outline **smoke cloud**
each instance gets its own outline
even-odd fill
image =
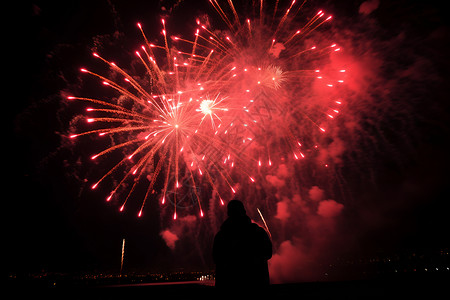
[[[338,216],[341,212],[344,207],[343,204],[337,203],[336,201],[332,200],[324,200],[320,202],[317,210],[317,214],[320,216],[327,218],[332,218]]]
[[[312,201],[316,201],[316,202],[321,200],[322,198],[323,200],[324,192],[324,191],[318,187],[317,186],[313,186],[309,191],[309,196]]]
[[[367,15],[371,13],[378,8],[379,4],[379,0],[369,0],[362,3],[359,8],[359,12],[360,14]]]
[[[275,219],[276,218],[283,221],[288,221],[286,220],[290,217],[289,206],[289,200],[288,198],[284,198],[284,200],[277,203],[277,214],[275,215]]]
[[[163,239],[166,243],[168,247],[172,250],[174,250],[176,242],[179,240],[178,236],[167,229],[167,230],[162,231],[160,234]]]
[[[284,186],[285,185],[285,181],[281,179],[276,176],[270,175],[266,175],[266,180],[275,187],[280,188]]]
[[[295,282],[309,280],[317,280],[322,278],[324,272],[322,263],[330,258],[329,249],[334,247],[335,239],[334,237],[337,230],[336,220],[343,210],[345,205],[331,199],[325,199],[325,191],[317,186],[312,186],[307,192],[307,197],[303,198],[298,194],[293,194],[291,198],[284,196],[277,203],[277,209],[275,217],[278,223],[277,233],[279,233],[276,238],[285,237],[279,241],[275,240],[274,243],[276,249],[275,253],[269,263],[271,282],[276,283]]]

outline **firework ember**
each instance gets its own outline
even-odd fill
[[[238,190],[239,183],[246,182],[256,184],[265,178],[263,168],[274,168],[284,159],[298,160],[306,157],[307,150],[316,146],[315,135],[326,134],[329,124],[340,112],[343,100],[338,97],[339,86],[343,81],[345,70],[320,69],[328,57],[341,50],[340,46],[330,41],[317,40],[317,44],[311,44],[309,37],[314,31],[330,22],[332,17],[321,10],[304,22],[296,21],[296,17],[301,15],[303,4],[292,1],[284,12],[279,9],[277,0],[274,10],[265,15],[262,1],[257,6],[258,16],[242,21],[231,0],[225,6],[214,0],[211,4],[228,29],[216,30],[197,19],[197,27],[190,38],[174,36],[167,31],[165,18],[161,20],[160,44],[152,43],[145,34],[144,25],[136,24],[145,43],[134,53],[146,72],[145,78],[139,78],[95,51],[92,55],[108,66],[111,72],[105,76],[85,68],[79,69],[83,73],[98,78],[101,84],[114,90],[117,96],[109,99],[100,99],[81,96],[68,96],[69,100],[88,103],[85,120],[92,129],[71,134],[72,139],[87,135],[108,136],[114,141],[113,145],[91,156],[91,160],[99,160],[115,152],[123,153],[122,159],[111,166],[90,187],[95,190],[106,178],[119,175],[121,178],[106,197],[107,201],[118,200],[121,212],[127,207],[127,201],[140,185],[147,186],[137,215],[142,217],[145,205],[150,199],[159,200],[163,206],[170,200],[173,204],[173,219],[177,218],[178,201],[189,185],[200,216],[204,216],[202,196],[197,187],[206,183],[222,206],[224,199],[231,199]],[[311,98],[314,88],[321,91],[319,96]],[[279,22],[275,21],[275,15],[281,15]]]

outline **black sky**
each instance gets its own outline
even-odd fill
[[[139,45],[139,35],[135,25],[137,21],[144,22],[148,28],[160,26],[161,4],[157,1],[31,1],[13,10],[17,17],[15,24],[11,24],[11,40],[5,48],[13,53],[11,58],[5,57],[10,84],[5,91],[7,134],[3,144],[8,155],[4,155],[5,174],[9,177],[4,183],[3,212],[6,217],[6,240],[8,272],[35,272],[40,270],[73,271],[104,269],[117,271],[122,237],[127,237],[129,265],[136,269],[157,271],[163,268],[175,268],[179,266],[206,269],[212,267],[208,249],[204,249],[206,258],[186,265],[179,252],[170,251],[158,233],[162,230],[156,211],[137,221],[135,215],[120,215],[115,208],[106,206],[103,201],[96,201],[99,194],[80,191],[79,182],[69,180],[64,174],[67,170],[67,157],[73,156],[68,149],[58,150],[64,132],[71,117],[66,110],[61,110],[60,91],[76,86],[79,67],[92,62],[90,50],[96,38],[110,36],[123,31],[135,45]],[[433,63],[433,75],[440,81],[432,89],[423,91],[419,104],[428,103],[433,107],[416,107],[417,111],[425,112],[415,121],[415,133],[405,132],[404,137],[415,135],[413,154],[407,153],[400,167],[390,153],[378,155],[374,175],[378,191],[360,185],[358,179],[349,177],[350,188],[360,195],[344,214],[345,219],[342,226],[350,235],[355,234],[352,247],[361,251],[386,248],[449,247],[450,160],[449,156],[448,89],[449,76],[448,45],[449,29],[443,8],[433,1],[383,1],[372,16],[380,26],[377,38],[388,40],[401,32],[417,38],[411,45],[419,46],[416,53],[428,56]],[[360,1],[332,1],[322,4],[338,19],[357,20]],[[200,11],[212,12],[207,5],[190,5],[198,1],[184,1],[176,12],[182,25]],[[432,45],[421,45],[420,41],[433,33],[437,35]],[[353,229],[359,225],[365,229],[363,234]],[[162,1],[170,6],[176,1]],[[389,76],[388,65],[384,75]]]

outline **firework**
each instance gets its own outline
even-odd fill
[[[121,258],[120,273],[121,275],[122,273],[124,260],[125,244],[125,239],[123,239],[122,242]]]
[[[141,24],[137,24],[144,43],[135,53],[147,74],[139,79],[96,52],[92,55],[107,65],[115,76],[103,76],[85,68],[80,69],[81,72],[98,78],[102,84],[114,90],[118,96],[110,99],[98,99],[70,95],[67,99],[87,102],[85,121],[96,128],[69,135],[71,139],[86,135],[109,136],[115,141],[112,146],[90,156],[93,161],[116,152],[123,153],[122,159],[104,172],[90,187],[95,190],[106,178],[120,174],[121,178],[106,197],[107,202],[117,197],[120,212],[124,210],[129,199],[139,185],[147,185],[138,214],[142,217],[144,206],[150,198],[158,199],[163,206],[170,200],[173,204],[173,219],[177,218],[177,202],[188,185],[192,189],[200,217],[204,216],[199,185],[208,184],[223,206],[223,198],[232,198],[237,191],[237,182],[255,183],[259,180],[262,167],[270,168],[284,156],[297,160],[305,157],[305,144],[311,144],[313,134],[327,132],[322,117],[335,118],[343,101],[330,92],[320,104],[302,99],[315,83],[326,89],[332,89],[341,83],[345,70],[323,72],[319,67],[321,59],[341,49],[335,43],[308,45],[307,36],[332,18],[320,10],[299,28],[292,29],[294,16],[298,15],[304,4],[292,2],[284,12],[278,11],[278,0],[271,15],[263,15],[263,1],[258,5],[259,16],[242,22],[231,0],[225,8],[213,0],[211,4],[226,25],[227,30],[215,31],[197,19],[197,28],[190,39],[168,34],[165,19],[161,20],[162,43],[158,44],[149,41]],[[282,118],[288,126],[276,124]],[[283,149],[282,153],[273,153],[273,149]],[[281,14],[279,23],[273,21]]]
[[[267,232],[268,233],[270,238],[272,237],[270,231],[264,218],[260,210],[258,209],[260,208],[257,208],[257,212],[258,212],[261,218],[261,220],[262,220]]]

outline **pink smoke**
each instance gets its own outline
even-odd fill
[[[303,199],[299,194],[294,194],[291,198],[284,196],[277,204],[277,212],[275,217],[283,229],[279,230],[284,238],[277,246],[274,240],[275,253],[269,263],[269,269],[272,283],[280,283],[304,281],[318,280],[323,279],[325,271],[323,267],[330,256],[330,249],[333,249],[336,241],[337,224],[336,219],[344,209],[344,205],[331,199],[325,199],[325,191],[317,186],[312,186],[308,192],[308,197]]]
[[[160,234],[162,238],[163,238],[167,245],[171,250],[174,250],[175,248],[176,241],[179,239],[177,235],[173,233],[169,230],[168,229],[163,231]]]
[[[317,210],[317,214],[320,216],[327,218],[332,218],[338,216],[341,212],[344,207],[343,204],[337,203],[336,201],[332,200],[324,200],[320,202]]]

